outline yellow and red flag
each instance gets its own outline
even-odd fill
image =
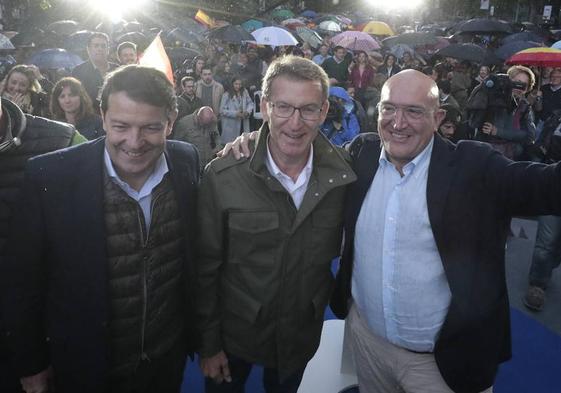
[[[215,24],[214,19],[207,14],[201,10],[199,9],[196,14],[194,18],[197,21],[202,24],[203,24],[209,28],[213,28]]]
[[[139,60],[139,64],[145,66],[155,68],[165,73],[169,81],[173,84],[174,82],[173,72],[171,64],[164,47],[163,43],[159,34],[146,49],[142,55]]]

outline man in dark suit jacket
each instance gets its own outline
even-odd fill
[[[347,324],[355,357],[361,392],[442,392],[475,393],[490,390],[499,364],[511,356],[508,294],[505,281],[504,252],[510,219],[514,215],[561,214],[561,166],[510,161],[487,145],[479,142],[462,141],[455,145],[434,134],[444,114],[438,107],[438,88],[432,79],[414,70],[406,70],[389,79],[382,89],[378,123],[381,142],[375,134],[362,134],[349,146],[358,181],[350,185],[346,204],[345,245],[332,304],[335,313],[342,318],[348,315]]]
[[[20,214],[15,217],[5,263],[1,267],[3,306],[9,342],[15,353],[16,367],[26,392],[44,392],[48,387],[48,376],[53,372],[56,392],[178,392],[180,387],[187,353],[193,351],[197,342],[191,319],[194,300],[193,246],[199,164],[196,149],[190,144],[166,140],[177,116],[176,99],[172,85],[160,71],[131,64],[109,75],[103,89],[101,105],[106,136],[86,144],[37,157],[29,161],[22,193]]]

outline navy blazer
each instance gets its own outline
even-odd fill
[[[10,342],[15,352],[17,370],[20,376],[34,375],[52,364],[59,383],[58,392],[103,392],[107,373],[109,350],[107,345],[109,312],[107,255],[103,204],[104,154],[104,137],[91,142],[33,158],[27,164],[20,208],[16,213],[4,264],[1,268],[3,308]],[[199,178],[198,152],[191,144],[168,140],[165,153],[173,186],[175,190],[186,236],[185,252],[184,256],[186,319],[193,318],[195,286],[194,256],[197,189]],[[193,351],[197,341],[194,323],[187,321],[188,351]],[[47,346],[45,336],[50,338]]]
[[[510,220],[513,215],[525,216],[561,213],[561,165],[546,165],[527,162],[512,162],[482,142],[462,141],[455,145],[436,135],[429,167],[426,195],[419,195],[419,199],[426,196],[429,219],[451,292],[451,303],[434,350],[437,364],[444,379],[453,391],[460,393],[478,393],[492,385],[500,362],[510,359],[511,353],[509,306],[505,275],[505,246]],[[362,203],[377,171],[381,147],[377,135],[371,134],[360,134],[349,147],[358,180],[349,186],[345,216],[345,244],[331,305],[338,318],[346,317],[350,303],[353,251],[355,227]]]

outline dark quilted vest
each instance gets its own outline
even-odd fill
[[[26,161],[31,157],[68,147],[74,134],[74,127],[65,124],[27,115],[26,116],[27,127],[22,137],[22,142],[20,146],[14,146],[9,150],[0,153],[0,250],[3,250],[9,230],[9,224],[15,204],[19,198]],[[14,127],[15,123],[19,123],[22,119],[16,118],[17,114],[11,114],[3,104],[4,115],[9,117],[9,123]]]
[[[106,175],[104,190],[104,208],[109,268],[110,330],[110,374],[117,378],[130,376],[135,370],[141,360],[156,359],[167,353],[174,346],[183,345],[185,319],[183,260],[184,262],[184,235],[181,230],[181,224],[176,196],[168,173],[152,193],[152,215],[149,233],[146,232],[142,210],[139,204],[128,195]]]

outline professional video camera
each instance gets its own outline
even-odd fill
[[[467,116],[467,122],[470,127],[476,130],[476,134],[483,124],[485,122],[495,123],[495,115],[501,111],[509,110],[512,105],[512,89],[525,89],[526,85],[520,82],[511,80],[507,74],[491,74],[476,87],[474,89],[468,98],[466,106]]]

